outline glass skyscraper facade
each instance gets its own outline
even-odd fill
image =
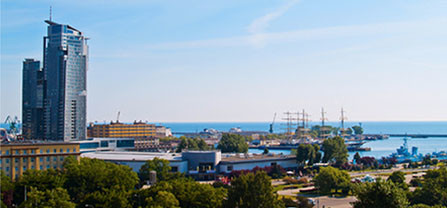
[[[23,62],[22,93],[22,124],[23,122],[22,130],[22,134],[25,139],[44,139],[44,133],[43,128],[44,124],[43,119],[43,106],[44,96],[45,82],[43,78],[43,72],[40,67],[40,61],[32,59],[27,59]]]
[[[87,40],[80,31],[68,25],[59,24],[48,20],[44,22],[48,24],[47,36],[44,39],[44,53],[43,68],[44,78],[46,81],[44,105],[44,137],[48,140],[62,140],[66,141],[82,139],[86,139],[86,97],[87,93],[86,82],[86,77],[88,61],[88,49]]]

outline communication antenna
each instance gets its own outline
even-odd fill
[[[49,19],[51,22],[52,20],[52,6],[50,6]]]

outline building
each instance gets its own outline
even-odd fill
[[[95,158],[119,164],[130,166],[134,171],[138,172],[141,167],[147,160],[151,160],[155,158],[165,159],[169,161],[173,172],[180,172],[199,180],[211,180],[215,179],[217,175],[227,175],[234,171],[247,170],[251,170],[256,167],[265,168],[265,167],[278,165],[286,169],[295,169],[298,167],[295,155],[269,154],[265,155],[257,154],[223,154],[218,150],[213,151],[185,151],[181,153],[163,153],[141,152],[99,152],[83,153],[81,157]]]
[[[80,156],[88,158],[94,158],[123,165],[126,165],[132,168],[133,171],[138,172],[142,165],[144,165],[146,161],[156,158],[168,160],[170,162],[171,172],[187,173],[188,169],[188,162],[182,159],[181,154],[177,153],[163,153],[141,152],[94,152],[90,153],[85,153]]]
[[[135,147],[135,139],[133,138],[90,138],[90,139],[79,141],[72,141],[72,143],[78,143],[79,145],[80,150],[78,150],[82,153],[90,152],[107,151],[120,151],[133,150]]]
[[[65,158],[69,156],[74,156],[78,158],[80,154],[79,149],[79,144],[74,143],[56,142],[43,142],[33,143],[27,142],[29,143],[12,143],[2,144],[0,148],[0,169],[3,171],[14,180],[18,177],[22,175],[25,171],[29,169],[44,170],[52,168],[53,169],[61,169]]]
[[[44,128],[43,111],[44,95],[45,83],[42,69],[40,67],[40,61],[32,59],[27,59],[23,62],[22,93],[22,134],[25,139],[44,139]]]
[[[87,132],[88,137],[112,138],[140,138],[147,137],[145,138],[155,137],[155,124],[150,124],[143,122],[135,122],[131,124],[122,123],[118,122],[112,122],[109,124],[95,124],[91,123],[87,128]]]
[[[155,129],[156,133],[155,136],[159,138],[169,137],[173,136],[172,135],[171,129],[164,126],[156,126]]]
[[[44,39],[44,48],[43,71],[46,82],[46,86],[44,102],[44,125],[45,139],[50,140],[68,141],[73,140],[82,140],[86,138],[86,95],[87,91],[86,84],[86,77],[88,61],[88,51],[87,38],[83,36],[82,32],[69,25],[59,24],[52,21],[46,20],[48,26],[47,35]]]

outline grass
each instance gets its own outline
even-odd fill
[[[281,190],[287,189],[298,188],[302,187],[301,185],[295,184],[292,184],[288,185],[282,185],[274,186],[273,189],[274,192],[277,192]]]

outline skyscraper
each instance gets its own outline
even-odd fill
[[[43,104],[44,96],[45,82],[43,78],[43,72],[40,67],[40,61],[32,59],[26,59],[23,63],[23,78],[22,93],[23,97],[22,102],[22,133],[25,139],[44,139],[43,128]]]
[[[47,35],[44,39],[44,53],[43,66],[44,78],[46,81],[46,86],[44,104],[44,129],[45,139],[52,140],[62,140],[66,141],[70,140],[85,139],[86,135],[86,77],[88,61],[88,49],[87,40],[80,31],[68,25],[59,24],[52,21],[46,20],[48,26]]]

